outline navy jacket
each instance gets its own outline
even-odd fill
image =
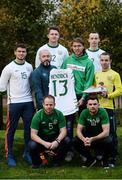
[[[51,65],[47,66],[44,66],[43,64],[39,64],[41,65],[33,71],[31,75],[30,81],[31,87],[35,94],[37,108],[38,110],[42,108],[42,101],[44,96],[48,95],[49,91],[49,78],[50,72],[53,68],[57,68],[56,67]]]

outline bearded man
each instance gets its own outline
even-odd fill
[[[50,65],[51,59],[52,58],[50,52],[48,50],[44,49],[40,51],[39,56],[40,60],[40,64],[39,67],[34,70],[31,75],[31,87],[34,92],[35,96],[37,109],[40,110],[42,107],[42,101],[44,96],[48,95],[49,91],[49,86],[48,88],[49,82],[50,71],[54,68],[57,68],[54,66]]]

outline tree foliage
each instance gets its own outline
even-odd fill
[[[87,43],[88,34],[92,31],[98,31],[101,38],[101,42],[100,46],[108,52],[112,52],[113,56],[113,64],[114,68],[118,71],[122,73],[122,65],[121,61],[122,53],[122,3],[118,0],[42,0],[2,0],[0,3],[1,8],[0,11],[0,40],[1,38],[0,51],[1,49],[0,56],[1,62],[0,71],[8,62],[13,56],[13,50],[15,43],[20,42],[25,42],[29,50],[28,58],[31,63],[34,63],[35,54],[38,48],[47,41],[46,34],[47,34],[46,30],[49,25],[54,24],[58,25],[60,28],[62,33],[61,38],[62,43],[66,45],[66,47],[70,47],[70,42],[72,38],[78,36],[83,37],[86,47],[88,47],[88,41]]]
[[[113,64],[114,68],[122,74],[122,64],[120,59],[122,58],[122,5],[120,1],[112,0],[76,0],[63,0],[60,5],[60,13],[58,19],[59,25],[62,31],[63,36],[62,41],[68,46],[70,46],[69,42],[71,41],[73,37],[79,36],[83,38],[87,48],[88,46],[88,41],[87,43],[88,34],[91,32],[95,31],[99,32],[101,39],[101,48],[113,54]]]
[[[1,43],[0,47],[1,51],[0,56],[1,61],[1,65],[0,70],[6,65],[11,58],[13,58],[13,49],[15,45],[15,43],[20,42],[25,42],[29,50],[28,58],[33,64],[36,50],[41,45],[46,41],[46,31],[47,27],[52,21],[53,13],[55,13],[55,7],[56,9],[55,3],[57,2],[56,0],[52,1],[44,0],[45,1],[37,0],[2,0],[0,3],[1,8],[0,11],[0,29],[1,33],[0,35]]]

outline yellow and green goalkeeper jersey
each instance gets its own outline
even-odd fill
[[[122,85],[120,75],[118,73],[111,69],[110,69],[107,71],[97,72],[95,75],[96,86],[97,85],[99,85],[102,81],[104,85],[107,88],[108,96],[109,97],[105,98],[101,96],[99,98],[99,102],[101,107],[110,109],[114,109],[114,106],[113,99],[118,96],[122,95]]]

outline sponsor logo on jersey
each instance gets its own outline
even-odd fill
[[[85,67],[72,64],[67,64],[67,67],[73,70],[75,70],[85,72]]]

